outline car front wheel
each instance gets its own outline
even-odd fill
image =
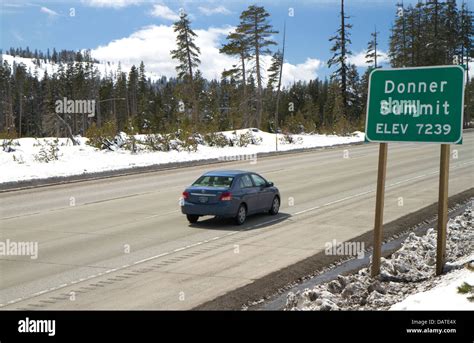
[[[246,206],[243,204],[241,204],[238,209],[237,214],[236,218],[235,216],[235,221],[237,225],[241,225],[245,222],[246,218],[247,212]]]
[[[187,220],[191,223],[193,224],[197,222],[199,218],[199,216],[197,215],[187,215]]]
[[[272,205],[269,211],[270,214],[273,215],[274,215],[278,214],[280,205],[280,201],[278,197],[277,196],[273,198]]]

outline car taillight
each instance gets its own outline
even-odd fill
[[[183,199],[187,200],[189,197],[189,192],[186,192],[186,191],[182,193],[182,195]]]
[[[223,201],[228,201],[232,200],[232,196],[230,192],[223,192],[220,197],[220,200]]]

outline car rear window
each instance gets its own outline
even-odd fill
[[[193,183],[192,186],[214,187],[218,187],[220,188],[222,187],[229,188],[232,184],[234,177],[222,176],[201,176],[198,180]]]

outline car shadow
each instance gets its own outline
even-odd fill
[[[210,217],[201,217],[197,223],[193,224],[189,224],[189,227],[199,229],[217,230],[234,231],[243,231],[259,229],[263,228],[280,223],[290,218],[291,214],[281,212],[274,216],[264,213],[252,215],[248,217],[243,225],[236,225],[232,218]]]

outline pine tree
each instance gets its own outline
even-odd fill
[[[328,85],[327,95],[324,107],[324,127],[332,133],[333,132],[334,125],[337,119],[340,115],[342,110],[343,110],[342,105],[342,100],[341,95],[340,88],[339,84],[335,81],[331,81]]]
[[[21,138],[24,132],[23,131],[25,127],[23,124],[24,120],[24,104],[26,96],[25,95],[27,88],[27,72],[26,68],[24,64],[20,64],[18,65],[14,65],[13,74],[13,80],[15,89],[14,98],[14,107],[16,107],[16,113],[18,113],[18,116],[16,116],[17,124],[14,126],[18,128],[18,137]]]
[[[147,122],[151,122],[150,121],[151,108],[155,101],[151,100],[152,96],[149,91],[149,87],[148,82],[146,77],[145,68],[143,61],[141,61],[138,71],[138,102],[137,107],[138,115],[137,126],[141,131],[147,128]]]
[[[424,49],[427,55],[426,55],[424,63],[428,65],[441,65],[445,63],[445,56],[446,46],[442,39],[443,34],[442,15],[444,11],[445,3],[440,2],[437,0],[431,0],[426,2],[425,7],[425,15],[427,20],[424,29],[426,33],[427,39]]]
[[[41,96],[42,100],[40,112],[41,114],[41,133],[39,136],[47,135],[45,136],[58,136],[57,132],[58,128],[56,124],[56,118],[54,114],[54,103],[52,97],[51,80],[46,70],[43,78],[41,82]]]
[[[53,63],[57,63],[58,61],[58,55],[56,49],[53,48],[52,58],[51,59]]]
[[[460,20],[461,20],[460,27],[460,43],[461,63],[465,63],[468,71],[469,69],[469,62],[470,58],[474,58],[474,28],[473,23],[474,17],[472,11],[470,11],[465,1],[463,1],[461,8]]]
[[[463,119],[464,123],[463,127],[465,128],[469,127],[469,126],[471,122],[474,118],[474,82],[471,78],[467,83],[465,89],[465,110]]]
[[[342,101],[342,110],[341,115],[345,115],[348,108],[347,85],[347,76],[349,68],[347,60],[348,56],[352,54],[348,48],[351,43],[349,30],[353,27],[345,21],[351,17],[345,15],[344,6],[344,0],[341,0],[340,19],[341,20],[339,28],[336,35],[330,38],[330,41],[334,43],[331,49],[333,55],[328,62],[328,67],[336,66],[337,68],[331,75],[332,81],[337,80],[340,88],[340,93]]]
[[[279,50],[273,54],[271,64],[267,72],[268,76],[267,86],[271,91],[276,85],[277,87],[280,75],[280,73],[281,67],[283,63],[282,57],[283,58],[282,52]]]
[[[127,77],[126,73],[121,71],[120,64],[117,73],[117,78],[116,83],[114,88],[114,92],[112,100],[113,110],[115,118],[114,118],[118,128],[118,130],[122,131],[126,128],[129,121],[128,91],[127,88]]]
[[[277,93],[276,97],[276,101],[274,113],[274,131],[277,132],[279,125],[279,106],[281,94],[281,86],[283,69],[284,57],[285,37],[283,40],[283,52],[278,51],[273,57],[272,65],[269,69],[269,78],[268,85],[269,93],[272,94],[273,92],[273,87],[276,82]]]
[[[239,59],[239,64],[233,65],[232,69],[226,70],[222,73],[223,78],[229,78],[238,80],[241,86],[242,94],[239,98],[238,108],[242,108],[244,125],[247,125],[249,120],[248,105],[247,82],[247,71],[246,66],[247,60],[251,57],[249,51],[250,47],[243,31],[242,25],[239,25],[235,31],[230,33],[227,37],[227,43],[221,47],[220,52],[230,56],[237,56]]]
[[[135,121],[137,115],[138,109],[138,77],[139,77],[137,68],[133,64],[128,75],[128,92],[129,100],[128,98],[130,109],[130,118],[128,118],[132,121]]]
[[[257,85],[256,92],[257,96],[256,103],[256,117],[254,121],[255,126],[260,127],[261,125],[263,106],[263,72],[261,60],[262,56],[271,53],[269,47],[277,43],[269,38],[279,32],[274,30],[272,26],[268,21],[269,13],[262,7],[251,5],[240,15],[241,25],[243,32],[249,45],[252,49],[255,66],[256,81]]]
[[[171,57],[179,62],[179,63],[176,69],[178,73],[178,78],[185,82],[187,86],[190,100],[191,98],[192,105],[193,123],[197,125],[198,119],[198,112],[199,114],[197,96],[194,88],[195,74],[200,62],[199,56],[200,54],[200,49],[195,45],[194,41],[197,36],[190,26],[191,23],[186,13],[182,12],[178,21],[174,23],[174,30],[177,34],[177,49],[171,51]]]
[[[347,78],[347,92],[348,110],[348,114],[347,119],[354,123],[360,122],[360,120],[362,109],[361,91],[361,87],[360,78],[356,67],[354,64],[350,64],[349,66]]]
[[[456,0],[447,0],[445,8],[445,12],[443,14],[443,21],[445,28],[443,32],[443,40],[445,43],[445,60],[444,64],[451,64],[455,63],[459,55],[460,38],[460,21],[459,12],[457,8]]]
[[[13,81],[11,76],[12,70],[8,63],[5,61],[0,64],[0,132],[6,131],[8,133],[12,133],[12,134],[16,131],[14,121],[15,121],[13,107],[13,98],[12,89]]]
[[[404,67],[408,65],[407,46],[406,19],[406,12],[403,3],[397,3],[397,17],[393,26],[392,26],[390,39],[389,50],[389,54],[392,66],[395,67]]]
[[[378,49],[378,36],[379,32],[375,29],[373,33],[371,33],[371,39],[368,44],[367,47],[365,58],[366,58],[366,63],[370,65],[373,69],[379,68],[378,61],[378,57],[382,57],[381,56],[378,52],[377,47]]]

